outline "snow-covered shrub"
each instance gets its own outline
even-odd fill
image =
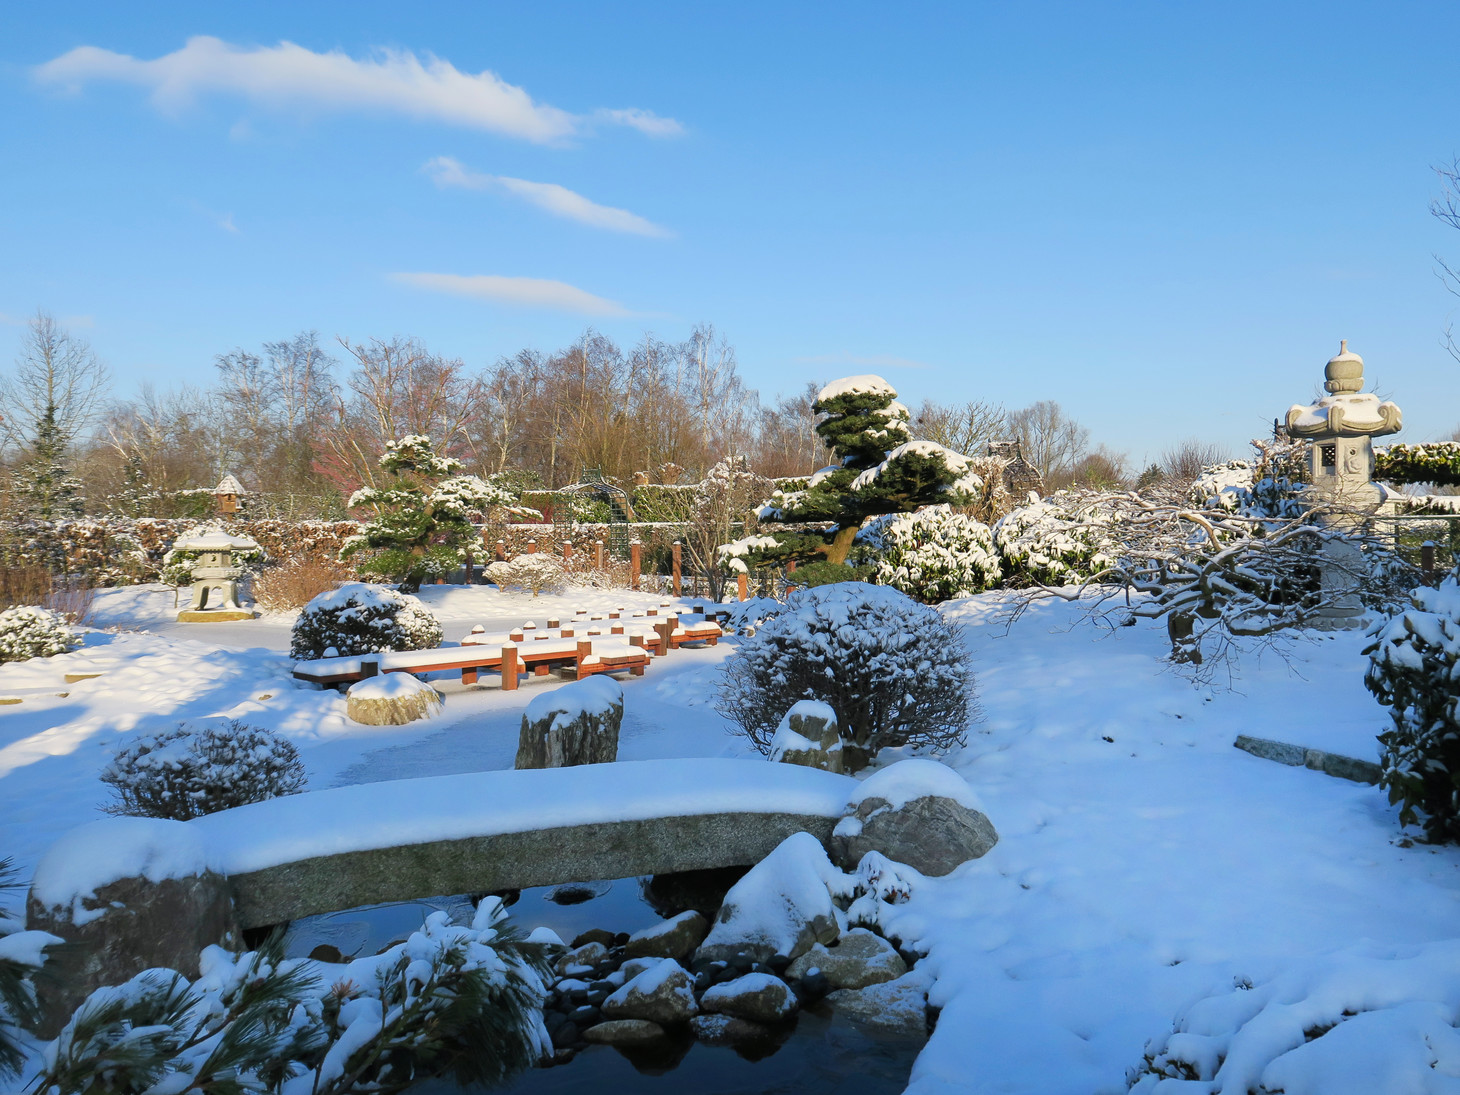
[[[1460,942],[1447,940],[1418,946],[1385,949],[1365,942],[1338,952],[1295,961],[1278,976],[1256,983],[1240,975],[1229,989],[1201,998],[1181,1011],[1170,1033],[1148,1044],[1144,1062],[1126,1078],[1132,1095],[1270,1092],[1297,1095],[1411,1095],[1454,1091],[1454,1077],[1460,1074],[1460,1035],[1453,1023],[1460,1006]]]
[[[974,595],[996,584],[1002,575],[990,527],[945,505],[935,505],[904,515],[882,518],[862,530],[864,537],[878,553],[872,580],[897,589],[927,604]]]
[[[1187,499],[1195,508],[1220,511],[1247,516],[1283,519],[1300,517],[1305,510],[1300,496],[1305,486],[1286,475],[1261,475],[1262,467],[1289,467],[1290,461],[1277,463],[1267,458],[1255,464],[1249,461],[1235,460],[1205,467],[1188,490]]]
[[[183,722],[173,729],[137,738],[120,747],[100,778],[113,789],[114,801],[103,808],[110,814],[183,820],[303,790],[307,778],[295,746],[271,731],[232,719],[193,723]]]
[[[498,1086],[552,1048],[541,1017],[548,964],[543,943],[523,941],[507,924],[500,899],[486,897],[469,925],[452,923],[445,912],[430,913],[419,932],[378,954],[333,967],[310,959],[284,959],[281,940],[240,956],[215,945],[203,950],[196,982],[168,970],[147,970],[122,985],[95,990],[75,1012],[57,1040],[47,1048],[43,1071],[33,1090],[51,1095],[103,1095],[145,1091],[338,1095],[360,1091],[391,1094],[446,1071],[476,1090]]]
[[[1387,789],[1391,803],[1400,804],[1400,821],[1406,825],[1421,820],[1431,840],[1460,841],[1460,571],[1458,567],[1435,588],[1419,587],[1411,593],[1411,607],[1374,625],[1369,632],[1371,641],[1365,652],[1371,657],[1364,682],[1382,705],[1388,706],[1394,728],[1378,736],[1383,748],[1381,786]]]
[[[351,582],[317,595],[301,611],[292,629],[291,657],[302,660],[333,656],[353,656],[370,653],[427,649],[438,646],[443,638],[442,628],[432,613],[416,598],[381,585]]]
[[[227,535],[222,522],[214,520],[194,525],[186,529],[175,538],[174,545],[163,555],[160,579],[164,583],[177,587],[191,585],[194,579],[193,570],[202,552],[182,549],[178,545],[206,535]],[[246,573],[256,572],[263,564],[265,560],[262,548],[232,551],[230,558],[231,565],[240,568]]]
[[[1065,492],[1059,492],[1052,497],[1015,509],[997,522],[993,529],[993,540],[1001,558],[1006,584],[1013,586],[1079,584],[1112,564],[1113,558],[1108,552],[1105,524],[1095,501],[1079,499]]]
[[[818,699],[835,710],[845,744],[844,759],[849,770],[859,770],[879,749],[908,745],[947,748],[962,742],[967,725],[977,712],[972,700],[973,680],[959,627],[895,589],[858,583],[840,583],[795,591],[782,612],[759,627],[726,664],[717,705],[762,753],[768,752],[782,714],[800,699]]]
[[[516,588],[531,592],[535,596],[542,592],[557,592],[562,589],[565,579],[563,565],[556,557],[540,552],[519,554],[509,561],[493,562],[484,568],[483,576],[501,589]]]
[[[1209,508],[1237,512],[1240,508],[1240,500],[1252,487],[1254,480],[1254,466],[1249,460],[1230,460],[1224,462],[1203,467],[1201,473],[1192,483],[1187,492],[1188,501],[1197,508]]]
[[[75,649],[80,643],[80,636],[67,623],[62,615],[43,607],[28,605],[19,605],[0,611],[0,664],[59,654]]]

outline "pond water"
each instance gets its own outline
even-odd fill
[[[799,1095],[895,1095],[903,1091],[923,1040],[888,1036],[850,1022],[822,1004],[802,1011],[779,1045],[758,1044],[753,1048],[704,1045],[685,1035],[652,1052],[632,1052],[592,1045],[565,1064],[527,1070],[496,1090],[521,1095],[628,1095],[681,1092],[703,1095],[758,1095],[783,1092]],[[741,872],[703,872],[706,877],[682,882],[631,878],[524,890],[510,904],[511,922],[525,931],[540,925],[553,929],[566,942],[592,927],[631,934],[689,906],[713,913],[723,892]],[[469,896],[459,895],[412,902],[385,904],[303,919],[291,924],[284,941],[287,955],[302,958],[321,948],[334,948],[345,958],[374,953],[409,936],[430,912],[445,911],[457,919],[470,920],[473,906]],[[415,1085],[414,1095],[455,1095],[465,1090],[447,1078]],[[314,956],[336,961],[333,955],[320,953]]]

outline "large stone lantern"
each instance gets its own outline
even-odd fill
[[[1286,430],[1292,438],[1309,440],[1309,489],[1334,512],[1326,523],[1356,525],[1362,518],[1374,512],[1383,501],[1383,491],[1371,481],[1374,464],[1372,438],[1397,433],[1402,427],[1402,412],[1393,402],[1382,402],[1372,393],[1363,393],[1363,358],[1348,350],[1344,339],[1339,354],[1329,360],[1325,369],[1325,389],[1329,394],[1312,405],[1294,405],[1287,411]]]
[[[233,562],[232,552],[258,551],[259,545],[249,538],[231,536],[221,532],[214,532],[193,538],[174,546],[179,550],[199,553],[193,568],[193,581],[189,606],[178,614],[179,622],[218,622],[253,619],[253,612],[240,607],[237,602],[237,583],[242,574],[242,567]]]
[[[1363,358],[1347,349],[1347,341],[1341,341],[1340,353],[1327,361],[1324,388],[1329,393],[1315,404],[1291,406],[1286,415],[1286,428],[1290,437],[1309,441],[1309,495],[1320,506],[1319,519],[1325,527],[1353,532],[1383,504],[1384,492],[1371,480],[1374,467],[1373,438],[1393,434],[1402,429],[1402,415],[1398,406],[1363,391]],[[1361,561],[1358,547],[1351,542],[1329,542],[1320,565],[1324,590],[1339,592],[1328,615],[1334,627],[1356,623],[1361,610],[1357,596],[1340,591],[1354,588]]]

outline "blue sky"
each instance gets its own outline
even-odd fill
[[[554,350],[591,325],[628,344],[647,330],[674,340],[708,320],[735,342],[746,379],[766,396],[848,373],[881,372],[906,399],[1054,400],[1138,465],[1190,435],[1240,447],[1294,401],[1307,401],[1341,337],[1366,358],[1370,381],[1405,409],[1408,441],[1445,435],[1460,422],[1460,369],[1439,344],[1460,303],[1435,278],[1435,253],[1460,261],[1460,236],[1427,213],[1440,185],[1430,168],[1460,153],[1453,59],[1460,5],[1444,4],[538,4],[8,4],[0,16],[0,364],[14,359],[23,319],[40,306],[70,320],[112,366],[119,391],[207,380],[215,354],[314,327],[326,338],[416,335],[437,351],[483,365],[525,346]]]

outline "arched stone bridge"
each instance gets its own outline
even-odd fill
[[[161,965],[194,974],[199,950],[237,931],[377,902],[756,863],[793,832],[809,831],[825,843],[857,785],[850,777],[765,760],[683,759],[600,764],[558,769],[485,772],[358,785],[283,797],[182,822],[117,817],[83,826],[57,841],[38,866],[27,905],[28,924],[84,945],[62,960],[66,996],[43,1001],[52,1022],[94,987]]]

